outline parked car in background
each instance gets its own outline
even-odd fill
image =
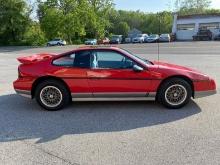
[[[208,41],[212,40],[213,36],[212,32],[210,30],[206,29],[199,29],[198,33],[197,34],[193,36],[193,40],[196,41]]]
[[[159,41],[162,42],[170,42],[171,40],[170,34],[161,34],[159,38]]]
[[[131,43],[132,42],[132,38],[128,37],[126,38],[125,39],[125,43]]]
[[[66,45],[66,41],[61,39],[55,39],[53,40],[52,40],[48,42],[47,41],[47,46],[62,46]]]
[[[105,44],[103,45],[108,44],[110,43],[110,42],[109,38],[105,37],[105,38],[98,40],[98,44],[100,45],[101,44]]]
[[[152,34],[144,40],[146,41],[144,42],[151,43],[158,42],[159,40],[159,35],[157,34]]]
[[[147,37],[148,39],[148,34],[139,34],[137,37],[133,38],[132,43],[143,43],[144,42]]]
[[[214,39],[214,40],[219,41],[220,39],[220,34],[219,34],[215,36]]]
[[[123,36],[121,35],[113,35],[110,40],[110,44],[121,44],[123,40]]]
[[[97,40],[95,39],[89,39],[85,41],[85,45],[97,45]]]

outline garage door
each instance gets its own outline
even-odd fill
[[[177,26],[177,32],[176,34],[177,40],[192,40],[193,35],[195,35],[195,24],[180,24],[178,25]]]

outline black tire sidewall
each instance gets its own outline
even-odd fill
[[[183,79],[177,78],[172,78],[172,79],[165,81],[161,86],[158,93],[158,97],[157,97],[159,102],[166,107],[172,109],[177,109],[181,108],[187,104],[190,100],[192,96],[192,90],[191,86],[188,82]],[[165,93],[168,88],[173,85],[174,85],[177,84],[184,86],[187,92],[187,96],[185,100],[182,104],[178,105],[172,105],[167,102],[165,98]]]
[[[64,84],[58,81],[52,80],[46,80],[48,81],[43,81],[43,82],[37,85],[35,95],[36,100],[40,106],[49,111],[56,111],[61,109],[67,105],[68,105],[70,99],[68,98],[70,98],[68,89],[66,88]],[[46,87],[47,86],[53,86],[57,88],[61,91],[62,95],[62,99],[63,98],[61,102],[58,106],[54,107],[49,107],[44,104],[43,103],[40,98],[40,93],[42,89]]]

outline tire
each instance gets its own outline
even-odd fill
[[[57,46],[61,46],[61,43],[57,43]]]
[[[50,47],[51,46],[48,42],[47,46]]]
[[[47,80],[37,85],[35,93],[35,96],[36,100],[40,106],[49,111],[56,111],[61,109],[68,105],[68,104],[70,101],[70,96],[69,91],[62,82],[55,80]],[[52,93],[49,96],[48,91]]]
[[[157,100],[163,105],[167,108],[173,109],[177,109],[181,108],[187,104],[188,104],[192,96],[192,90],[191,86],[188,82],[183,79],[179,78],[171,78],[163,83],[160,88],[157,95]]]

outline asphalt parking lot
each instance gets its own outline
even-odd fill
[[[166,110],[161,106],[153,102],[76,102],[62,111],[54,112],[48,112],[41,109],[36,102],[16,95],[13,90],[12,83],[17,77],[17,64],[16,57],[44,52],[59,53],[74,49],[76,46],[67,46],[63,47],[43,47],[39,48],[23,47],[0,47],[0,164],[6,165],[17,164],[28,165],[37,164],[55,165],[53,164],[76,165],[140,165],[144,164],[149,165],[198,165],[218,165],[220,161],[220,96],[219,94],[205,98],[194,100],[188,105],[180,110]],[[160,43],[160,60],[191,67],[200,70],[214,78],[219,85],[220,83],[220,42],[178,42],[174,43]],[[157,60],[157,44],[129,44],[120,46],[142,57],[152,60]],[[220,90],[218,85],[218,94]]]

